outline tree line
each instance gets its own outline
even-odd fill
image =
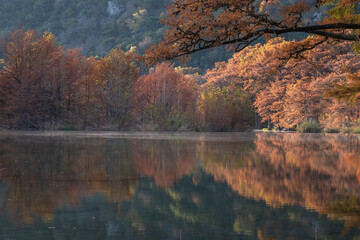
[[[57,45],[55,36],[48,31],[41,36],[34,30],[15,30],[2,45],[5,57],[2,61],[2,66],[0,74],[0,112],[1,124],[2,128],[19,129],[125,129],[148,130],[168,130],[204,128],[211,125],[203,122],[202,109],[205,109],[207,119],[210,99],[221,95],[231,96],[230,92],[215,93],[217,91],[207,92],[204,98],[200,96],[201,92],[199,86],[195,84],[194,77],[187,76],[180,69],[176,69],[168,61],[149,69],[147,74],[140,76],[140,69],[135,54],[132,50],[125,52],[120,49],[113,49],[105,57],[86,57],[82,55],[80,49],[67,49]],[[233,94],[231,101],[243,101],[244,95],[239,91]]]
[[[0,116],[2,128],[17,129],[69,129],[136,130],[238,131],[261,127],[295,129],[305,122],[313,121],[327,129],[351,127],[355,126],[359,117],[360,107],[356,93],[359,83],[359,63],[357,55],[353,52],[351,43],[325,43],[309,50],[299,59],[284,59],[278,49],[289,49],[294,46],[294,41],[286,41],[282,38],[275,38],[262,45],[250,46],[236,54],[226,62],[217,63],[215,68],[208,70],[205,75],[187,74],[188,69],[175,66],[166,61],[148,69],[140,68],[139,58],[132,49],[126,52],[120,49],[113,49],[104,57],[85,57],[79,49],[67,49],[57,44],[55,36],[49,31],[40,36],[36,31],[19,29],[13,32],[2,44],[5,58],[1,61],[0,82]],[[346,100],[337,100],[334,96]]]
[[[330,129],[334,127],[347,129],[354,125],[359,116],[358,103],[360,96],[360,79],[359,70],[356,65],[358,58],[354,53],[359,52],[360,27],[359,0],[292,1],[284,0],[267,1],[241,0],[237,1],[227,0],[174,0],[169,6],[163,23],[169,28],[163,35],[163,40],[147,49],[144,59],[149,63],[155,63],[160,60],[177,58],[187,60],[191,54],[208,49],[215,49],[222,45],[238,53],[227,63],[221,63],[207,75],[218,80],[221,85],[230,85],[232,79],[247,91],[260,120],[268,122],[268,127],[297,128],[301,131],[321,131],[321,126]],[[351,102],[352,106],[324,98],[324,91],[327,97],[333,97]],[[297,41],[277,42],[279,36]],[[267,43],[262,47],[252,48],[258,42]],[[253,127],[260,127],[257,120]],[[345,46],[345,52],[339,52]],[[258,56],[262,53],[268,56]],[[360,132],[359,128],[355,131]]]
[[[360,72],[359,57],[352,49],[352,44],[348,42],[333,44],[324,44],[306,52],[301,59],[290,59],[282,60],[280,49],[287,49],[293,47],[294,41],[285,41],[282,37],[269,40],[265,45],[259,44],[252,46],[234,55],[229,61],[218,63],[214,69],[208,71],[205,76],[208,80],[206,84],[214,84],[226,86],[232,83],[238,85],[246,92],[262,122],[267,123],[267,128],[282,128],[293,129],[306,122],[314,122],[319,123],[320,127],[331,129],[349,128],[355,126],[360,116],[360,106],[358,93]]]

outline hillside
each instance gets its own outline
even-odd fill
[[[88,56],[94,56],[98,55],[103,56],[111,49],[120,46],[125,50],[129,50],[132,47],[136,47],[140,53],[151,44],[156,43],[161,39],[164,27],[159,20],[165,16],[167,0],[115,0],[111,1],[105,0],[81,0],[77,1],[65,0],[0,0],[0,37],[4,38],[13,30],[17,28],[35,29],[41,32],[49,31],[55,34],[60,45],[70,48],[81,48],[83,53]],[[200,67],[204,70],[213,66],[214,62],[226,60],[229,54],[222,50],[216,50],[209,53],[201,53],[194,56],[189,65]]]
[[[1,35],[5,35],[14,28],[22,27],[38,29],[42,32],[47,31],[53,32],[57,37],[61,44],[74,48],[81,47],[85,53],[89,55],[96,54],[104,54],[112,48],[118,45],[122,45],[125,49],[131,46],[137,46],[141,49],[151,42],[156,41],[159,39],[163,30],[159,20],[165,10],[164,4],[163,0],[137,0],[133,1],[119,0],[112,1],[102,0],[82,0],[78,1],[62,0],[18,0],[12,1],[2,0],[0,3],[1,7],[0,14]]]

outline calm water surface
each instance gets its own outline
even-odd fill
[[[0,239],[206,239],[352,239],[360,239],[360,141],[358,135],[270,133],[246,134],[129,134],[107,133],[15,133],[1,132],[0,137]]]

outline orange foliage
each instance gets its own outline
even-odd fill
[[[237,131],[249,129],[251,128],[253,118],[253,114],[251,103],[249,99],[242,89],[234,84],[231,84],[226,87],[219,87],[207,84],[203,92],[199,101],[199,112],[201,116],[202,125],[205,125],[208,129],[216,131],[229,131],[233,130]]]
[[[274,58],[277,54],[279,48],[283,48],[288,43],[281,38],[276,38],[269,41],[265,45],[258,44],[249,47],[238,53],[235,53],[232,58],[225,62],[217,63],[214,69],[208,70],[205,76],[207,80],[207,84],[215,84],[222,87],[228,85],[232,82],[241,86],[250,96],[252,98],[261,90],[267,87],[269,83],[275,81],[277,77],[281,75],[281,73],[278,69],[280,64],[278,59]]]
[[[54,34],[47,33],[39,37],[35,31],[17,30],[10,34],[9,42],[4,42],[3,46],[5,55],[3,67],[0,71],[0,107],[2,123],[7,128],[27,129],[32,128],[37,129],[52,128],[62,125],[71,125],[81,128],[95,128],[104,125],[107,121],[114,120],[120,125],[124,125],[127,117],[130,113],[131,99],[133,95],[132,89],[138,76],[138,69],[133,60],[134,56],[130,53],[126,53],[120,50],[113,50],[103,59],[97,60],[93,57],[88,58],[82,55],[79,49],[70,50],[56,45]]]
[[[262,120],[283,128],[294,128],[305,121],[316,120],[324,127],[332,128],[347,127],[354,125],[360,116],[360,104],[356,101],[358,92],[358,75],[349,73],[359,72],[360,67],[358,57],[352,52],[350,43],[341,43],[333,44],[325,43],[308,50],[296,59],[286,59],[285,55],[279,54],[279,50],[302,48],[297,42],[276,38],[269,40],[266,44],[250,46],[243,51],[235,54],[229,61],[219,63],[204,75],[206,83],[201,85],[200,81],[182,73],[167,61],[149,70],[148,75],[140,76],[133,51],[125,52],[120,49],[113,49],[104,58],[84,57],[79,49],[72,50],[57,46],[54,35],[47,33],[39,37],[35,31],[16,30],[10,36],[9,41],[3,43],[5,56],[0,74],[0,116],[2,127],[20,129],[54,129],[68,125],[83,129],[109,127],[117,129],[139,128],[143,130],[165,129],[169,130],[188,129],[202,129],[222,131],[250,129],[254,116],[253,107]],[[355,100],[351,104],[326,98],[323,93],[334,87],[338,88],[331,94],[343,98],[341,94]],[[309,42],[316,41],[312,36],[304,40]],[[277,54],[282,59],[274,58]],[[258,122],[256,118],[255,127]]]
[[[5,55],[4,67],[0,74],[1,104],[1,110],[6,124],[12,127],[36,128],[43,122],[52,118],[52,113],[56,107],[51,98],[53,98],[53,83],[45,81],[50,74],[51,66],[59,57],[60,53],[55,43],[55,39],[53,35],[49,33],[45,33],[42,38],[38,39],[36,32],[32,31],[25,32],[22,30],[14,31],[10,36],[10,41],[3,44]]]
[[[347,71],[357,72],[360,68],[358,57],[352,53],[350,43],[340,43],[336,45],[324,44],[307,52],[305,58],[299,59],[291,59],[285,62],[274,58],[279,48],[283,49],[291,46],[294,42],[287,42],[282,39],[276,38],[263,45],[250,46],[243,51],[235,54],[228,62],[220,63],[206,74],[207,84],[215,84],[221,86],[228,86],[232,81],[242,87],[252,100],[256,109],[263,121],[271,121],[274,125],[286,128],[292,128],[307,120],[318,120],[323,126],[330,127],[351,126],[359,117],[359,108],[358,104],[351,105],[329,99],[323,95],[335,84],[348,84]]]
[[[284,108],[283,101],[285,96],[286,90],[286,82],[282,81],[277,81],[270,84],[268,88],[263,90],[258,94],[254,105],[257,109],[258,112],[262,118],[263,122],[264,121],[272,120],[270,121],[277,125],[284,119]]]
[[[301,53],[331,40],[341,40],[358,43],[359,39],[360,18],[356,9],[359,0],[346,1],[319,1],[313,2],[298,0],[294,1],[286,0],[282,1],[224,0],[173,0],[168,8],[165,23],[169,29],[164,33],[164,40],[146,50],[146,59],[153,64],[160,59],[167,59],[184,56],[204,49],[215,48],[222,45],[226,45],[237,51],[244,49],[260,38],[268,39],[273,36],[296,32],[300,32],[317,36],[297,42],[292,42],[284,48],[284,57],[300,57]],[[318,17],[315,13],[322,13]],[[325,13],[324,9],[329,9]]]
[[[136,93],[135,100],[137,104],[137,114],[141,123],[146,122],[154,122],[170,128],[175,127],[179,127],[175,121],[180,120],[190,123],[192,122],[196,108],[196,99],[197,93],[195,85],[192,79],[186,76],[181,72],[176,72],[173,66],[169,62],[165,62],[149,70],[149,74],[139,78],[136,84]]]
[[[120,49],[113,49],[103,58],[99,60],[99,69],[100,73],[99,80],[104,86],[105,91],[103,101],[106,111],[106,123],[115,123],[121,128],[127,126],[131,121],[131,114],[134,107],[133,101],[134,87],[138,76],[139,70],[134,61],[134,55],[130,52],[125,52]]]

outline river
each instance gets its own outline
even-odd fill
[[[262,133],[127,133],[105,132],[0,132],[0,239],[178,239],[278,239],[358,239],[360,235],[360,139],[358,135],[332,134]]]

